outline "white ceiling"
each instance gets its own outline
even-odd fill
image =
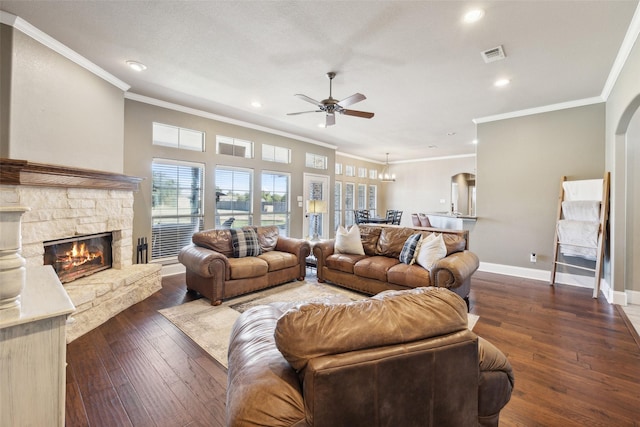
[[[638,1],[552,1],[53,1],[0,1],[0,9],[18,16],[128,84],[130,92],[237,119],[337,146],[339,151],[379,161],[389,152],[391,161],[474,153],[475,126],[472,119],[600,96],[637,5]],[[348,108],[376,113],[372,120],[338,115],[336,127],[318,128],[323,119],[322,113],[288,116],[288,112],[312,110],[314,106],[292,96],[298,92],[320,101],[328,96],[329,87],[326,72],[337,71],[333,86],[333,98],[342,99],[361,91],[367,99]],[[503,44],[507,59],[485,65],[480,52]],[[462,14],[474,7],[485,9],[485,18],[474,24],[464,24]],[[146,72],[136,73],[124,64],[130,58],[148,65]],[[492,83],[498,78],[511,78],[511,85],[497,89]],[[256,99],[264,106],[257,110],[249,104]]]

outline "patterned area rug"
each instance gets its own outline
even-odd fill
[[[233,324],[241,313],[254,306],[277,302],[302,302],[325,301],[346,302],[359,300],[368,296],[328,284],[319,284],[314,279],[301,282],[292,282],[263,291],[254,293],[231,299],[218,306],[211,306],[209,299],[203,298],[173,307],[158,311],[225,367],[228,367],[227,358],[228,342]],[[473,328],[478,319],[477,315],[469,314],[469,330]]]

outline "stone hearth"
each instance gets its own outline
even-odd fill
[[[101,324],[130,306],[146,298],[161,288],[161,266],[157,264],[133,264],[133,193],[138,190],[139,178],[116,174],[32,163],[18,160],[0,159],[0,206],[15,205],[26,206],[32,209],[22,217],[22,256],[26,259],[27,267],[43,265],[44,242],[80,235],[112,232],[113,268],[67,283],[63,286],[77,309],[69,319],[67,330],[67,343]]]

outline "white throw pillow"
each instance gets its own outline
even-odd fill
[[[436,262],[446,256],[447,251],[442,234],[438,234],[435,238],[425,240],[420,246],[416,260],[417,264],[428,270],[430,270]]]
[[[336,232],[336,236],[334,248],[335,253],[364,255],[364,251],[361,239],[359,227],[354,224],[348,232],[341,224]]]

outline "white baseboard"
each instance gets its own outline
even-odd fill
[[[640,291],[628,290],[625,292],[627,299],[627,304],[631,304],[640,305]]]
[[[551,271],[489,263],[481,262],[478,271],[487,272],[543,281],[549,284],[551,276]],[[601,279],[600,290],[610,304],[615,304],[626,305],[628,300],[630,302],[635,298],[636,303],[640,305],[640,292],[634,291],[628,291],[624,292],[614,291],[606,280]],[[584,276],[557,272],[555,283],[588,288],[593,290],[595,283],[595,278],[588,276]]]

